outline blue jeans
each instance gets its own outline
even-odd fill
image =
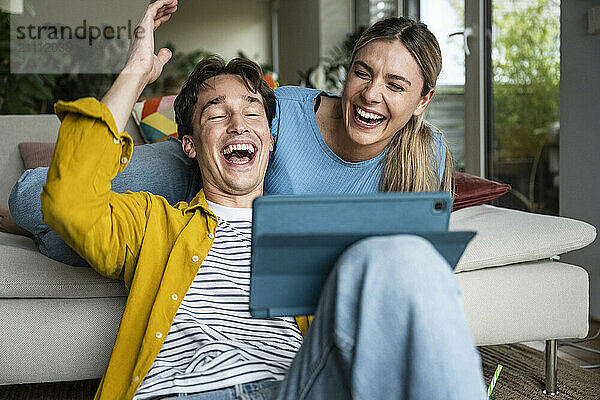
[[[237,385],[233,387],[225,389],[202,393],[189,395],[181,394],[171,397],[167,397],[164,399],[181,400],[266,400],[272,400],[276,394],[280,384],[280,381],[269,380],[269,381],[255,382]]]
[[[481,363],[466,322],[460,290],[451,270],[445,261],[427,240],[411,235],[367,238],[350,247],[337,262],[322,293],[313,322],[284,380],[248,384],[201,394],[173,397],[182,400],[222,400],[227,399],[284,400],[355,399],[452,400],[487,399],[481,369]]]
[[[181,142],[173,137],[165,141],[135,147],[133,161],[129,163],[127,167],[112,180],[112,190],[121,193],[128,191],[147,191],[164,197],[169,203],[173,205],[180,201],[190,201],[201,188],[201,178],[198,169],[193,167],[197,160],[186,157],[181,148]],[[33,234],[34,239],[41,253],[52,259],[74,266],[89,266],[87,262],[83,259],[66,244],[59,235],[54,232],[42,221],[41,204],[40,198],[43,186],[46,182],[47,166],[25,171],[12,189],[9,199],[9,208],[12,216],[16,223]],[[159,178],[153,177],[160,174]]]

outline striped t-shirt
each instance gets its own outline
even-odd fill
[[[270,379],[282,380],[302,342],[302,337],[294,318],[282,318],[262,319],[252,318],[249,311],[249,294],[251,249],[251,209],[228,208],[209,202],[209,208],[219,217],[213,244],[183,300],[174,318],[173,323],[163,344],[147,375],[137,391],[134,399],[144,399],[171,394],[184,393],[190,394],[220,389],[238,384]]]

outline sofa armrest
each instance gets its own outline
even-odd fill
[[[474,270],[484,268],[545,259],[584,247],[593,242],[596,236],[596,228],[588,223],[567,218],[532,213],[487,205],[482,205],[463,209],[452,213],[450,220],[450,230],[470,230],[478,233],[468,246],[457,266],[455,272]]]

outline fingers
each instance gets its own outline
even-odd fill
[[[174,12],[177,10],[177,5],[171,7],[165,8],[164,7],[159,10],[154,18],[155,20],[163,18],[165,16],[169,16]]]
[[[172,7],[176,7],[178,1],[176,0],[157,0],[149,5],[148,9],[151,9],[158,10],[165,7],[167,8]]]
[[[153,29],[155,30],[163,23],[169,20],[173,12],[177,11],[177,5],[175,1],[175,5],[171,6],[164,6],[159,9],[157,13],[154,17],[153,25]]]
[[[163,66],[169,61],[172,56],[172,52],[167,48],[161,48],[158,53],[157,56],[160,62]]]
[[[168,20],[167,16],[169,16],[177,10],[177,0],[159,0],[149,5],[139,25],[141,25],[152,24],[154,31],[162,23]]]
[[[152,7],[153,9],[153,19],[155,20],[160,19],[166,15],[170,15],[177,10],[177,0],[159,0],[149,6],[149,12]]]
[[[152,4],[156,7],[157,11],[157,15],[162,13],[171,12],[177,8],[177,0],[166,0],[162,1],[160,0]]]
[[[154,21],[154,30],[155,30],[163,23],[169,20],[172,14],[167,14],[169,15],[166,15],[157,20]]]

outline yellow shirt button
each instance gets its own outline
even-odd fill
[[[208,235],[209,238],[213,239],[215,237],[214,233],[210,232]]]
[[[160,339],[161,337],[162,339],[163,334],[160,332],[156,332],[156,338]]]
[[[115,144],[119,144],[120,142],[118,138],[114,137],[113,140],[113,141]]]
[[[172,294],[171,297],[175,302],[178,298],[179,297],[175,294]]]
[[[192,261],[194,262],[198,262],[199,258],[199,257],[195,255],[193,256],[192,257]]]
[[[124,164],[126,164],[128,162],[128,158],[126,157],[122,157],[121,159],[121,163]]]
[[[137,382],[139,380],[139,376],[135,376],[132,378],[132,382]]]

